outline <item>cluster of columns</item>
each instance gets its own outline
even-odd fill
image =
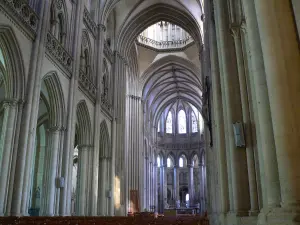
[[[209,152],[208,158],[211,164],[209,169],[210,189],[210,210],[213,215],[218,215],[220,220],[225,223],[224,215],[243,216],[256,215],[260,212],[268,217],[259,217],[264,224],[271,217],[278,218],[283,215],[283,209],[298,209],[300,197],[299,191],[300,181],[296,174],[299,169],[300,154],[297,150],[300,146],[297,130],[299,130],[300,122],[297,116],[300,109],[296,100],[299,96],[300,77],[300,61],[299,40],[291,4],[284,0],[242,0],[238,1],[224,0],[206,1],[206,27],[208,34],[205,44],[205,54],[210,64],[210,74],[205,74],[211,77],[212,92],[211,96],[213,104],[212,108],[213,116],[214,151]],[[244,148],[237,148],[234,143],[233,122],[243,122],[246,144]],[[213,161],[214,156],[217,160]]]
[[[131,190],[137,190],[139,195],[139,210],[144,210],[140,207],[143,207],[145,199],[144,195],[146,195],[143,190],[145,186],[149,185],[147,177],[149,177],[150,173],[149,168],[148,158],[146,156],[146,168],[144,168],[143,153],[140,149],[143,149],[143,136],[141,135],[143,128],[143,111],[141,98],[137,96],[133,95],[128,95],[126,98],[126,131],[127,135],[126,142],[127,147],[126,160],[126,168],[125,168],[127,176],[126,183],[127,193],[129,197],[127,200],[131,199],[129,195]],[[132,212],[137,209],[133,202],[127,201],[127,210]],[[147,175],[143,172],[147,170]]]

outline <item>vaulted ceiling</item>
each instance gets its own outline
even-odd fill
[[[200,79],[200,70],[193,66],[188,61],[178,58],[180,57],[169,56],[159,62],[157,62],[147,71],[145,73],[143,89],[143,98],[146,115],[149,121],[153,121],[153,124],[156,124],[162,112],[166,109],[172,107],[173,104],[179,100],[195,106],[201,112],[201,99],[202,93],[201,91],[202,87]]]

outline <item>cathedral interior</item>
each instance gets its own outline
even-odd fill
[[[263,225],[267,224],[286,225],[300,224],[300,100],[300,0],[0,0],[0,225],[10,224],[6,218],[119,218],[146,215],[191,218],[207,218],[197,225]],[[107,224],[129,224],[115,221]]]

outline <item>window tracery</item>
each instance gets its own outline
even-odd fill
[[[186,114],[184,110],[180,110],[178,113],[178,133],[181,134],[185,134],[187,132],[186,125]]]
[[[166,133],[170,134],[173,133],[173,120],[171,111],[169,111],[166,122]]]

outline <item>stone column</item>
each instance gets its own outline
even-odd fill
[[[100,214],[100,216],[107,216],[106,213],[106,191],[107,175],[106,177],[107,171],[107,158],[105,157],[101,157],[100,159],[99,168],[101,168],[100,171],[101,174],[98,175],[100,175],[98,179],[101,179],[99,180],[100,185],[98,191],[99,189],[99,196],[98,200],[99,202],[98,206],[101,208],[98,210]]]
[[[78,182],[78,197],[77,195],[78,201],[76,201],[77,207],[77,215],[80,216],[86,216],[87,196],[87,192],[88,192],[87,188],[88,164],[88,151],[90,147],[89,145],[79,145],[78,148]]]
[[[57,188],[56,185],[57,172],[58,156],[60,144],[61,130],[63,130],[59,127],[53,127],[48,130],[49,134],[50,141],[50,145],[48,149],[48,153],[46,153],[48,156],[49,161],[45,163],[48,164],[48,171],[44,171],[47,173],[47,182],[46,191],[47,199],[45,213],[46,216],[54,216],[55,214],[55,193]]]
[[[0,159],[0,164],[1,168],[0,173],[0,216],[4,216],[5,212],[8,191],[8,186],[10,174],[11,162],[13,150],[13,147],[15,132],[17,116],[17,101],[13,100],[4,100],[3,106],[4,110],[3,122],[2,127],[0,141],[0,152],[2,152],[2,156]]]
[[[149,163],[149,189],[148,197],[149,199],[149,206],[148,204],[149,210],[150,208],[153,204],[153,164],[151,160]],[[150,155],[152,154],[148,155],[151,157]]]
[[[300,179],[298,172],[300,169],[300,154],[299,150],[300,144],[299,132],[300,122],[299,114],[300,114],[299,100],[300,78],[300,57],[299,44],[297,40],[297,33],[294,21],[291,5],[288,0],[268,0],[262,1],[258,0],[254,0],[255,4],[264,62],[269,96],[276,151],[281,192],[281,206],[288,209],[299,208],[300,196]]]
[[[212,15],[212,2],[207,1],[204,7],[209,7],[206,17],[209,21],[209,38],[205,41],[209,41],[209,51],[210,57],[211,71],[212,99],[212,111],[214,120],[212,125],[214,140],[213,147],[216,152],[216,156],[215,165],[217,169],[219,177],[218,178],[219,181],[216,190],[219,192],[215,194],[219,197],[218,212],[224,215],[229,209],[228,175],[227,173],[228,169],[227,167],[225,138],[224,127],[224,121],[222,99],[221,85],[221,81],[217,49],[218,45],[216,38],[216,32],[214,22],[211,18],[215,15]],[[200,203],[200,207],[202,204],[202,180],[202,164],[199,164],[199,175]],[[201,212],[203,212],[201,207]]]
[[[249,188],[247,178],[247,165],[246,163],[247,159],[245,150],[243,151],[235,145],[233,129],[233,123],[242,121],[242,116],[241,101],[239,89],[238,71],[234,62],[234,43],[230,36],[228,16],[228,6],[224,0],[214,0],[215,6],[215,11],[216,35],[218,42],[218,52],[220,72],[222,74],[221,79],[221,88],[224,98],[222,99],[223,103],[224,125],[224,131],[226,143],[226,150],[228,166],[229,194],[230,210],[233,216],[238,215],[243,215],[247,214],[250,207]]]
[[[22,117],[20,131],[20,136],[18,146],[15,170],[14,179],[12,186],[13,188],[11,207],[9,214],[16,216],[20,216],[27,213],[27,208],[29,188],[28,189],[29,179],[30,165],[29,161],[32,151],[31,145],[35,138],[35,127],[37,119],[34,120],[38,113],[38,103],[40,88],[39,86],[41,82],[41,69],[45,52],[45,38],[48,31],[49,15],[49,1],[42,1],[40,8],[40,13],[39,17],[40,19],[37,30],[37,35],[35,39],[31,54],[33,56],[29,66],[29,78],[27,79],[33,81],[28,83],[26,93],[26,97]]]
[[[153,199],[153,204],[155,207],[155,212],[158,212],[158,199],[157,201],[158,196],[157,196],[158,194],[157,185],[158,187],[157,182],[157,172],[158,168],[157,167],[157,163],[154,163],[153,170],[153,195],[154,201]]]
[[[73,45],[72,45],[74,61],[73,60],[72,76],[68,93],[69,99],[67,110],[68,112],[66,130],[65,141],[62,165],[62,175],[65,179],[65,187],[61,190],[60,195],[60,215],[65,216],[70,215],[71,211],[71,207],[72,183],[72,175],[73,165],[72,163],[74,151],[74,139],[75,135],[76,115],[76,91],[78,87],[78,79],[80,67],[81,42],[82,38],[83,16],[84,5],[85,1],[78,1],[76,6],[76,10],[75,17],[78,22],[75,27],[74,34]]]
[[[178,199],[177,198],[177,166],[174,165],[173,172],[173,188],[175,203],[175,207]]]
[[[234,41],[235,46],[237,63],[239,82],[241,97],[242,108],[243,120],[245,135],[246,148],[247,162],[248,174],[250,197],[250,203],[251,207],[249,213],[252,214],[258,214],[258,201],[257,188],[255,168],[254,153],[252,137],[250,114],[249,106],[248,91],[250,89],[246,81],[245,67],[244,63],[246,56],[243,52],[242,46],[241,29],[245,29],[241,25],[237,25],[233,24],[231,27],[231,31]]]
[[[164,205],[164,167],[162,166],[159,167],[160,171],[160,200],[158,204],[159,204],[159,213],[163,213]]]
[[[250,55],[250,71],[253,78],[255,99],[256,99],[255,105],[257,109],[257,118],[258,116],[257,126],[259,136],[256,140],[260,140],[261,145],[261,149],[258,148],[260,173],[262,187],[263,201],[263,206],[265,209],[274,207],[280,205],[280,187],[279,183],[278,170],[272,124],[270,108],[269,96],[266,81],[266,77],[262,52],[257,21],[255,9],[254,1],[242,0],[246,21],[246,28],[245,33],[248,43]]]
[[[194,174],[193,172],[194,168],[192,164],[190,164],[189,166],[188,164],[189,172],[189,178],[188,182],[189,194],[189,203],[190,207],[194,204],[194,200],[193,202],[194,198]]]
[[[167,186],[168,188],[167,183],[167,165],[165,165],[167,164],[163,165],[163,185],[162,183],[163,187],[163,197],[164,195],[163,202],[163,210],[165,209],[167,201],[167,189],[168,191]]]
[[[145,200],[144,204],[144,208],[149,208],[149,203],[150,197],[149,199],[150,187],[149,189],[150,185],[149,180],[150,176],[149,161],[149,157],[147,157],[149,156],[145,157],[145,167],[146,165],[145,172],[145,184],[144,189],[145,193],[144,196]],[[142,208],[141,210],[143,210]]]
[[[102,72],[103,62],[104,40],[106,28],[103,24],[99,24],[98,27],[97,46],[97,64],[96,68],[95,73],[92,77],[96,77],[96,86],[97,88],[96,101],[94,113],[94,122],[95,120],[94,129],[94,145],[95,149],[99,149],[99,143],[100,127],[101,119],[102,119],[99,115],[101,112],[101,107],[102,101],[101,103],[102,85],[101,87],[102,81]],[[99,162],[99,152],[94,150],[93,154],[94,158],[92,159],[93,167],[93,172],[92,173],[94,178],[101,176],[98,174],[99,170],[97,166]],[[96,192],[96,193],[91,199],[91,215],[97,215],[97,203],[98,195],[97,197],[98,192]],[[92,183],[92,190],[96,190],[99,188],[98,185],[98,180],[93,178]]]

